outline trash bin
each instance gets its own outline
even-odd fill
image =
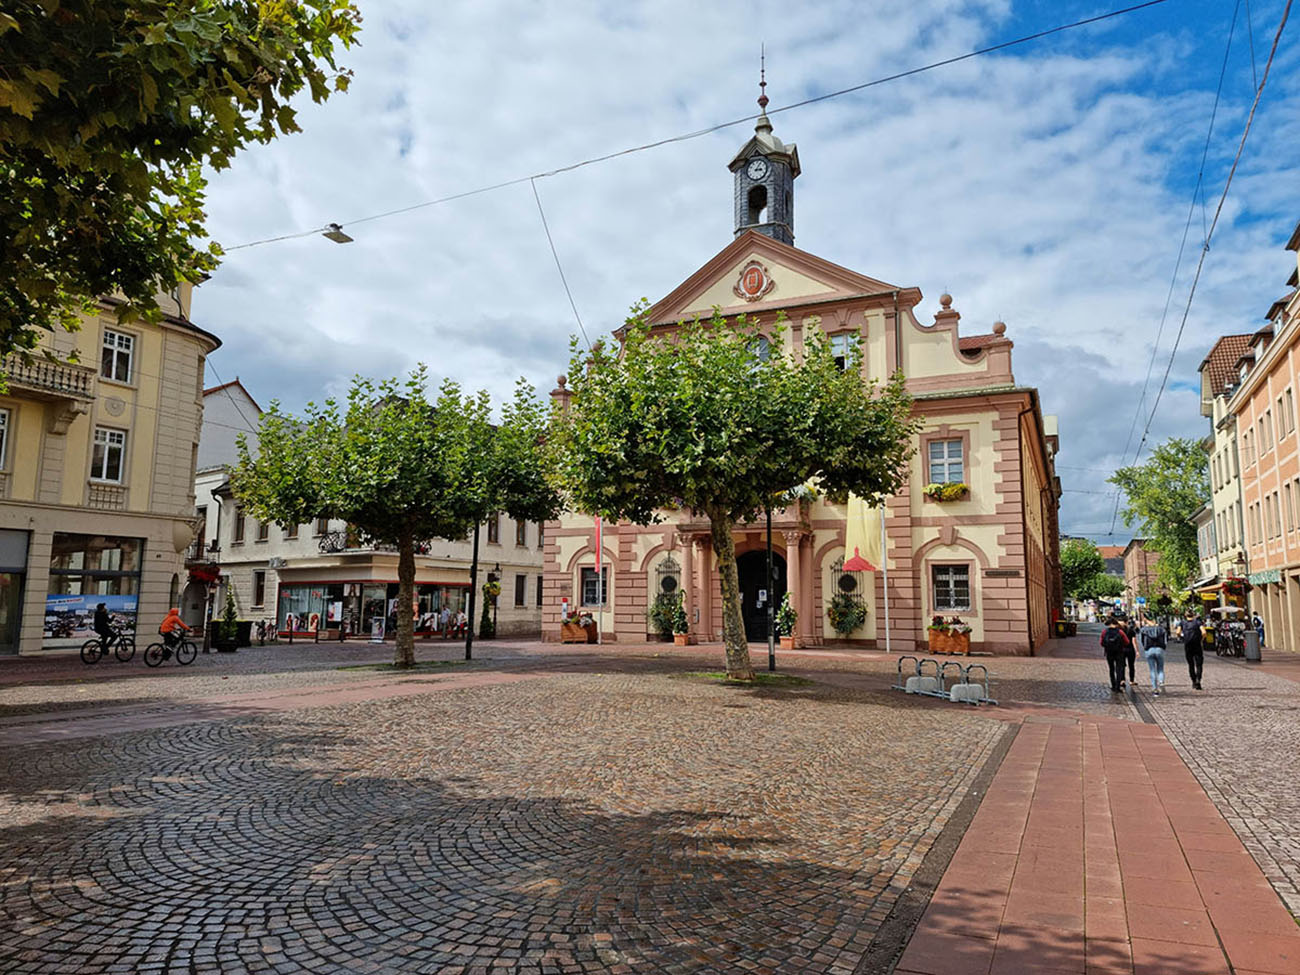
[[[239,620],[237,623],[237,632],[236,645],[239,647],[250,647],[252,643],[252,633],[253,621],[249,620]]]
[[[1068,630],[1068,622],[1064,620],[1059,619],[1054,622],[1055,637],[1059,638],[1063,638],[1069,635]]]
[[[1257,662],[1261,661],[1261,651],[1258,633],[1254,628],[1248,628],[1244,634],[1244,658],[1248,661],[1253,661]]]

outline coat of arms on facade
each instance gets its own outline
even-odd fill
[[[757,260],[751,260],[741,270],[738,280],[733,289],[736,295],[748,301],[758,301],[772,290],[775,284],[766,267]]]

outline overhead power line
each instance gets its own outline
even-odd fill
[[[696,130],[592,157],[529,175],[521,176],[441,197],[340,222],[345,227],[382,219],[569,172],[592,165],[671,144],[688,141],[725,129],[756,120],[759,114],[749,115]],[[841,89],[808,98],[767,111],[770,116],[843,96],[1044,38],[1059,33],[1096,23],[1162,4],[1169,0],[1145,0],[1147,1],[1050,28],[986,47]],[[311,229],[247,242],[224,248],[226,252],[323,233],[328,227],[328,223]]]

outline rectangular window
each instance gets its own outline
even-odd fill
[[[599,588],[596,570],[592,568],[581,568],[581,605],[585,607],[603,606],[607,603],[608,589],[608,567],[602,567]]]
[[[1285,392],[1284,396],[1285,402],[1285,411],[1287,427],[1288,431],[1293,432],[1296,427],[1296,423],[1292,390],[1289,387]]]
[[[245,535],[245,521],[244,510],[242,506],[236,506],[234,513],[232,528],[232,543],[242,543]]]
[[[856,333],[842,333],[830,337],[830,343],[831,353],[838,367],[842,372],[846,369],[857,345],[858,337]]]
[[[101,366],[101,377],[125,383],[131,382],[132,374],[133,336],[105,329],[103,335]]]
[[[930,440],[928,447],[929,467],[928,482],[936,484],[945,483],[959,483],[964,481],[964,475],[962,451],[963,442],[960,438],[952,440]]]
[[[520,520],[516,522],[516,531],[515,533],[517,546],[526,546],[527,542],[526,521]]]
[[[126,431],[100,427],[96,427],[94,433],[94,442],[90,477],[94,479],[121,483],[123,478]]]
[[[289,539],[294,539],[298,538],[300,526],[296,523],[283,527],[284,538]]]
[[[537,588],[536,586],[536,604],[540,609],[543,605],[543,581],[544,577],[541,574],[536,577]]]
[[[965,565],[932,565],[933,605],[936,612],[951,611],[964,611],[971,609],[969,567]]]
[[[537,544],[539,549],[544,547],[544,522],[537,522]]]
[[[515,607],[522,607],[526,605],[527,576],[522,574],[516,574],[515,579]]]
[[[323,536],[329,532],[329,521],[328,517],[321,517],[316,519],[315,528],[315,536]]]
[[[1283,513],[1289,530],[1293,530],[1295,523],[1291,484],[1289,483],[1284,486],[1284,496]]]
[[[1237,445],[1234,440],[1230,445],[1232,461],[1232,472],[1234,477],[1239,477],[1240,475],[1239,463]]]
[[[9,427],[10,410],[6,409],[0,409],[0,470],[4,469],[6,465],[7,451],[7,435]]]
[[[256,607],[262,607],[265,603],[266,577],[266,571],[257,570],[253,572],[253,605]]]
[[[499,543],[500,527],[500,518],[499,514],[494,514],[487,520],[487,541],[490,543]]]
[[[269,540],[269,522],[258,520],[257,539],[260,543]]]
[[[1245,532],[1242,511],[1242,505],[1240,500],[1236,504],[1236,533],[1238,544],[1245,545]]]

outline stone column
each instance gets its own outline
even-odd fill
[[[690,537],[679,534],[677,539],[682,542],[683,554],[682,590],[683,594],[684,607],[688,621],[692,623],[692,632],[696,629],[693,623],[693,610],[698,604],[694,584],[692,555],[694,544]]]
[[[710,641],[715,640],[712,609],[713,605],[712,560],[711,540],[706,536],[701,536],[696,539],[700,550],[696,565],[699,602],[699,631],[702,639]]]
[[[783,535],[786,545],[788,588],[792,605],[797,609],[803,605],[803,595],[806,587],[803,580],[800,547],[802,534],[797,531],[784,531]],[[795,629],[793,644],[796,648],[805,645],[804,635],[808,630],[806,615],[800,610]]]

